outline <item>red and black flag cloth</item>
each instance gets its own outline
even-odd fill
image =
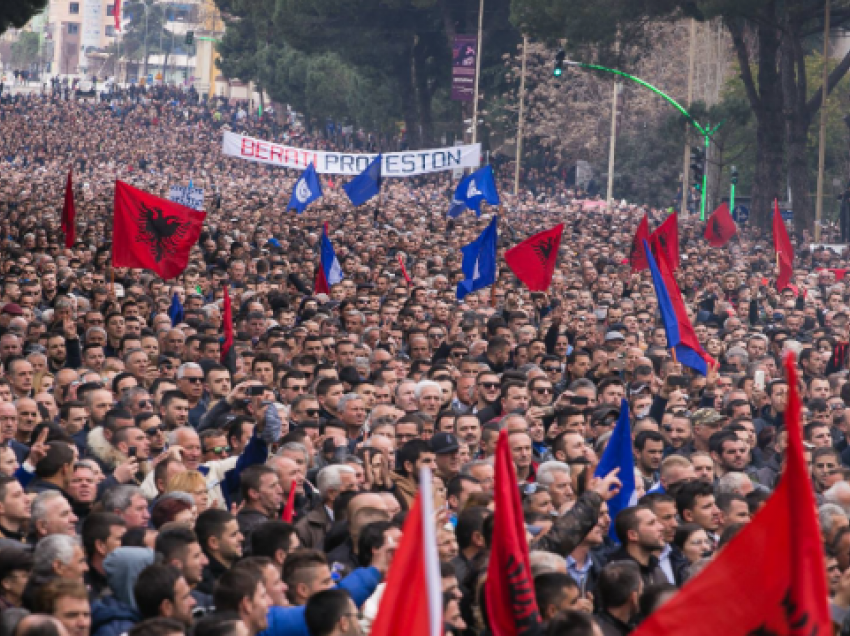
[[[517,277],[532,291],[546,291],[550,286],[556,264],[563,233],[564,225],[560,224],[552,228],[534,235],[504,253],[505,261]]]
[[[233,346],[234,340],[234,335],[232,309],[232,305],[228,285],[223,285],[223,301],[222,324],[224,336],[220,351],[221,359],[221,363],[229,369],[233,375],[236,371],[236,361],[235,350]]]
[[[680,260],[678,234],[678,215],[674,212],[654,231],[650,237],[650,248],[656,257],[661,251],[673,271],[680,267]]]
[[[800,401],[794,355],[790,353],[784,362],[789,395],[784,420],[788,435],[785,465],[778,485],[764,506],[700,574],[687,582],[683,589],[647,618],[633,634],[637,636],[757,636],[825,636],[833,633],[829,607],[822,542],[817,516],[817,509],[803,447]]]
[[[723,247],[737,232],[737,227],[731,215],[728,204],[724,202],[714,211],[708,219],[704,233],[704,237],[708,242],[711,247]]]
[[[75,218],[76,214],[73,190],[72,173],[72,167],[68,173],[66,183],[61,222],[61,228],[64,234],[65,238],[64,244],[66,248],[72,248],[75,242],[76,235],[75,232]]]
[[[649,242],[650,236],[648,218],[645,214],[643,218],[640,222],[633,238],[629,257],[629,261],[631,268],[634,272],[645,270],[649,267],[645,252],[644,241]]]
[[[494,463],[495,489],[494,494],[495,502],[494,527],[499,529],[493,535],[486,582],[484,588],[490,632],[495,636],[527,636],[538,633],[540,617],[535,598],[533,578],[531,572],[523,513],[514,465],[511,454],[507,430],[503,429],[499,435]]]
[[[114,209],[113,266],[118,267],[145,268],[155,272],[163,279],[171,279],[181,274],[188,264],[190,250],[198,241],[206,213],[149,194],[120,181],[116,181]]]

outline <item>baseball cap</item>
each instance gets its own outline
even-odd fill
[[[616,341],[621,341],[626,339],[621,332],[617,331],[609,331],[605,336],[605,342]]]
[[[446,454],[455,452],[459,450],[459,443],[457,437],[451,433],[441,432],[437,432],[431,439],[430,443],[432,452],[436,454]]]

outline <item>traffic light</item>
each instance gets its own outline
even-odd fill
[[[737,166],[731,166],[730,172],[731,174],[731,184],[733,185],[737,185],[738,181],[738,171],[736,167]]]
[[[691,152],[691,166],[690,164],[691,179],[693,186],[696,190],[701,191],[703,186],[703,182],[705,171],[705,157],[702,149],[698,147],[692,147]]]
[[[187,31],[185,39],[185,44],[190,47],[193,43],[194,39],[194,32],[192,31]]]
[[[565,59],[566,55],[564,50],[559,50],[556,56],[555,65],[553,73],[554,77],[561,77],[563,73]]]

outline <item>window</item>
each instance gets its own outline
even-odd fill
[[[80,12],[80,6],[78,2],[71,2],[69,6],[69,13],[72,15],[78,15]]]
[[[114,15],[114,4],[110,5],[107,5],[106,9],[106,13],[107,17],[113,17]]]
[[[105,35],[109,37],[114,37],[115,35],[115,30],[114,26],[110,25],[107,25],[105,29]]]
[[[78,34],[79,30],[79,24],[75,23],[69,23],[68,25],[67,32],[69,35],[73,35]]]

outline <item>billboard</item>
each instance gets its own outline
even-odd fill
[[[451,99],[457,101],[473,102],[475,81],[477,48],[477,35],[456,35],[454,39],[452,62],[453,66],[452,73],[452,82]]]

